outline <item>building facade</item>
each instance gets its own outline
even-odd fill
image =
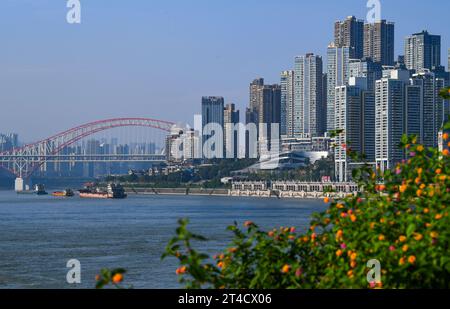
[[[280,134],[283,136],[293,136],[294,111],[294,72],[295,71],[291,70],[281,72],[281,80],[280,84],[281,88],[281,101],[280,124]]]
[[[350,56],[350,47],[338,47],[333,43],[328,46],[327,53],[327,89],[326,126],[327,132],[335,130],[335,95],[336,87],[343,86],[347,84],[349,75],[348,67]]]
[[[385,20],[381,20],[374,23],[368,23],[364,25],[364,57],[370,57],[375,62],[377,62],[383,65],[393,66],[395,60],[394,55],[395,31],[395,27],[394,23]]]
[[[335,22],[334,33],[334,43],[336,47],[350,47],[350,58],[355,59],[362,59],[364,52],[364,20],[359,20],[354,16],[349,16],[344,20]]]
[[[294,105],[292,111],[292,115],[293,123],[291,132],[293,137],[308,135],[312,137],[320,136],[324,135],[325,121],[324,109],[325,103],[322,96],[323,88],[322,82],[323,70],[322,57],[310,53],[303,56],[298,56],[295,58],[294,87]]]
[[[419,72],[425,69],[433,70],[436,66],[437,67],[441,65],[441,37],[438,35],[432,35],[425,31],[420,32],[422,33],[417,33],[410,36],[406,37],[405,42],[405,62],[407,69],[412,70]]]
[[[202,98],[202,135],[203,157],[210,159],[218,157],[223,157],[224,148],[223,141],[224,115],[224,101],[223,97],[217,96],[206,96]],[[211,147],[205,147],[206,142],[209,146],[211,142]],[[216,127],[217,130],[211,130],[212,127]]]
[[[235,109],[235,104],[231,103],[227,104],[224,110],[224,137],[225,153],[225,157],[234,159],[238,158],[238,154],[239,146],[238,148],[239,139],[239,135],[237,130],[235,130],[236,126],[239,122],[239,111]]]

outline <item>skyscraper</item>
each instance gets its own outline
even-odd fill
[[[292,133],[294,137],[299,137],[307,135],[313,137],[322,136],[324,132],[324,126],[325,116],[323,113],[323,108],[324,104],[322,96],[323,87],[322,82],[323,66],[321,57],[310,53],[303,56],[296,56],[295,61],[294,86],[293,128]]]
[[[223,157],[223,138],[224,116],[224,101],[223,97],[211,96],[202,97],[202,136],[203,154],[206,158]],[[213,136],[217,137],[213,140],[217,141],[217,143],[213,143],[212,147],[204,147],[206,142]],[[211,125],[216,126],[218,131],[214,130],[209,130]]]
[[[405,42],[405,61],[406,67],[410,70],[415,70],[418,72],[424,69],[432,70],[432,69],[441,65],[441,37],[438,35],[430,35],[427,31],[423,31],[420,33],[416,33],[410,36],[406,37]]]
[[[448,50],[448,62],[447,71],[449,71],[450,73],[450,47]]]
[[[362,59],[349,59],[349,78],[354,77],[367,77],[367,89],[370,91],[374,91],[375,87],[375,81],[382,77],[382,64],[375,62],[370,58],[366,58]]]
[[[274,139],[279,139],[280,129],[279,131],[279,126],[281,119],[281,86],[276,84],[272,85],[265,85],[259,89],[258,100],[258,138],[259,150],[262,147],[267,147],[263,149],[270,150],[271,146],[271,141]],[[278,126],[278,136],[271,136],[272,128],[274,125]]]
[[[409,82],[409,71],[391,70],[388,76],[376,81],[375,92],[375,158],[377,166],[383,171],[392,168],[405,157],[403,151],[399,146],[400,141],[405,129],[405,120],[408,116],[405,116],[405,87]]]
[[[436,78],[434,73],[430,72],[422,72],[417,74],[414,74],[410,81],[411,84],[421,87],[420,128],[419,133],[420,142],[424,144],[427,147],[438,147],[438,134],[440,129],[444,122],[444,101],[439,96],[439,92],[445,85],[444,80],[440,78]]]
[[[355,59],[362,59],[364,52],[364,20],[359,20],[354,16],[349,16],[344,20],[335,22],[334,33],[334,42],[336,47],[350,47],[350,58]]]
[[[252,81],[249,87],[249,111],[256,114],[252,117],[254,118],[258,118],[257,114],[258,112],[258,96],[260,92],[259,91],[264,85],[264,79],[262,78],[256,78],[256,79]]]
[[[235,126],[239,123],[239,111],[235,109],[235,104],[231,103],[227,104],[224,110],[224,133],[225,157],[228,158],[238,158],[238,131],[235,130]]]
[[[348,85],[336,87],[335,106],[336,106],[335,119],[336,128],[343,131],[335,139],[336,146],[335,149],[335,169],[337,182],[346,182],[350,180],[351,176],[351,169],[350,165],[351,161],[347,154],[348,147],[359,154],[365,154],[368,161],[373,163],[374,157],[375,117],[374,96],[372,91],[367,91],[367,77],[359,77],[355,78],[350,78]]]
[[[348,68],[350,53],[351,48],[347,47],[336,47],[334,43],[333,43],[328,46],[327,53],[327,87],[326,128],[328,132],[335,130],[335,95],[336,87],[340,86],[344,86],[348,81]]]
[[[280,82],[281,90],[281,112],[280,116],[281,120],[280,127],[280,135],[286,135],[292,138],[293,134],[294,112],[294,73],[293,69],[288,71],[283,71],[281,74],[281,84]]]
[[[395,27],[394,23],[382,20],[371,24],[372,23],[365,24],[364,29],[364,57],[368,57],[372,58],[374,62],[378,62],[384,65],[394,66],[394,45],[395,33],[394,29]]]

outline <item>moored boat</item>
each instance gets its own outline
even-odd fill
[[[79,192],[79,196],[82,198],[87,198],[110,199],[122,199],[127,197],[127,193],[126,195],[124,188],[119,184],[115,184],[111,183],[112,184],[108,184],[107,188],[105,189],[100,188],[94,185],[90,186],[86,186],[84,189],[80,189]]]
[[[45,195],[49,194],[45,191],[45,186],[42,184],[38,184],[36,185],[35,186],[35,191],[37,195]]]
[[[52,196],[57,197],[72,197],[74,196],[74,192],[70,189],[67,189],[63,191],[56,191],[52,193]]]

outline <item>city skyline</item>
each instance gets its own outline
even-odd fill
[[[224,96],[226,103],[234,102],[237,109],[243,111],[248,104],[248,82],[258,76],[264,77],[270,84],[279,82],[280,71],[292,69],[293,57],[311,52],[326,58],[326,47],[333,39],[334,23],[351,15],[363,19],[367,12],[366,1],[345,1],[338,4],[329,1],[330,10],[315,9],[315,4],[298,4],[287,0],[279,7],[264,1],[261,8],[256,8],[253,1],[227,6],[222,2],[194,5],[187,12],[192,14],[181,14],[186,5],[175,1],[165,4],[147,4],[139,1],[132,9],[113,3],[107,9],[100,4],[83,2],[83,19],[81,25],[74,26],[65,23],[65,6],[59,6],[47,1],[38,4],[27,1],[1,3],[2,12],[15,12],[3,16],[4,28],[15,28],[15,36],[7,35],[0,76],[4,88],[0,96],[2,107],[0,132],[17,131],[24,141],[33,141],[85,122],[123,115],[130,116],[142,115],[175,121],[190,122],[194,113],[199,113],[199,98],[204,95]],[[382,18],[394,22],[396,27],[395,56],[403,53],[405,36],[425,30],[442,36],[441,50],[444,59],[449,45],[448,31],[437,17],[446,3],[428,8],[429,16],[416,18],[424,5],[418,3],[403,5],[402,9],[395,9],[405,1],[394,3],[382,2]],[[290,23],[286,18],[291,14],[309,8],[313,14],[298,19],[296,24],[304,24],[320,14],[320,22],[314,21],[315,31],[302,31],[297,26],[277,36],[271,45],[256,52],[264,33],[255,33],[251,43],[243,39],[252,30],[251,21],[258,21],[264,30],[264,23],[257,14],[258,10],[266,10],[273,6],[277,8],[272,11],[275,17]],[[139,42],[140,35],[147,33],[156,34],[145,26],[149,23],[155,26],[162,19],[173,16],[182,17],[176,22],[169,18],[170,34],[160,30],[152,40]],[[185,34],[185,49],[180,53],[174,44],[181,31],[183,19],[189,19],[189,28]],[[212,9],[218,22],[209,30],[204,28],[201,20],[191,23],[198,16],[202,16],[207,23],[211,18],[201,13]],[[118,25],[113,22],[121,15],[136,17],[136,21]],[[225,18],[232,15],[234,6],[239,6],[239,15],[234,17],[235,25],[224,24]],[[32,113],[23,113],[18,117],[22,110],[35,110],[46,109],[38,121]],[[168,60],[173,60],[171,66],[184,64],[170,74],[165,66]],[[175,79],[179,81],[184,81],[172,92],[167,91]],[[231,42],[241,42],[240,49],[224,48]],[[200,44],[202,38],[211,44],[221,42],[216,48]],[[120,26],[136,34],[125,38]],[[42,128],[38,122],[42,119],[53,125]],[[161,58],[162,47],[167,47],[168,57]],[[253,13],[247,21],[242,19],[251,8]],[[189,68],[198,66],[199,72],[193,75]],[[232,33],[233,26],[242,29],[242,33]],[[39,49],[35,46],[41,38],[44,44]],[[279,28],[272,23],[269,34]],[[222,74],[211,74],[211,66]],[[161,64],[155,65],[156,60],[160,60]],[[118,102],[127,102],[124,107]],[[408,13],[411,18],[402,17]],[[161,39],[167,44],[161,46]],[[181,55],[180,60],[173,56]],[[122,44],[115,43],[118,38]],[[179,113],[170,113],[176,109]],[[115,31],[115,38],[110,32]]]

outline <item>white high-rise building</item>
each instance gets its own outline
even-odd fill
[[[335,166],[336,180],[340,182],[346,182],[350,180],[351,176],[350,158],[347,155],[347,150],[350,148],[359,154],[363,154],[367,150],[373,151],[373,145],[373,140],[367,136],[374,133],[374,129],[369,125],[374,125],[373,121],[369,121],[374,112],[373,104],[374,106],[373,93],[367,90],[367,78],[363,77],[349,79],[349,84],[344,86],[339,86],[335,88],[335,124],[337,129],[342,131],[335,139]]]
[[[292,130],[291,132],[293,137],[309,136],[314,137],[323,135],[325,126],[324,109],[324,102],[322,94],[322,57],[312,54],[307,54],[304,56],[298,56],[295,58],[294,87],[294,105],[292,110],[293,120]]]
[[[403,151],[399,146],[405,127],[405,87],[409,81],[409,74],[407,71],[391,70],[389,78],[388,76],[376,81],[375,92],[375,158],[377,166],[383,171],[392,168],[405,157]]]
[[[423,71],[417,74],[414,74],[410,81],[411,85],[419,86],[421,88],[420,125],[420,133],[419,137],[421,142],[427,147],[438,147],[438,134],[444,122],[444,100],[441,99],[439,95],[440,90],[445,87],[445,81],[441,78],[436,78],[434,73],[427,71]]]
[[[422,31],[424,32],[414,34],[405,38],[405,66],[410,70],[422,71],[420,70],[427,69],[432,70],[432,69],[441,65],[441,37],[438,35],[431,35],[426,31]]]
[[[328,46],[327,53],[327,109],[326,107],[327,121],[326,128],[328,132],[335,130],[335,99],[335,95],[336,87],[343,86],[348,83],[348,79],[349,73],[348,68],[350,52],[350,47],[336,47],[333,43]]]
[[[281,113],[280,134],[283,136],[294,136],[294,126],[294,72],[295,71],[291,70],[281,72]]]

